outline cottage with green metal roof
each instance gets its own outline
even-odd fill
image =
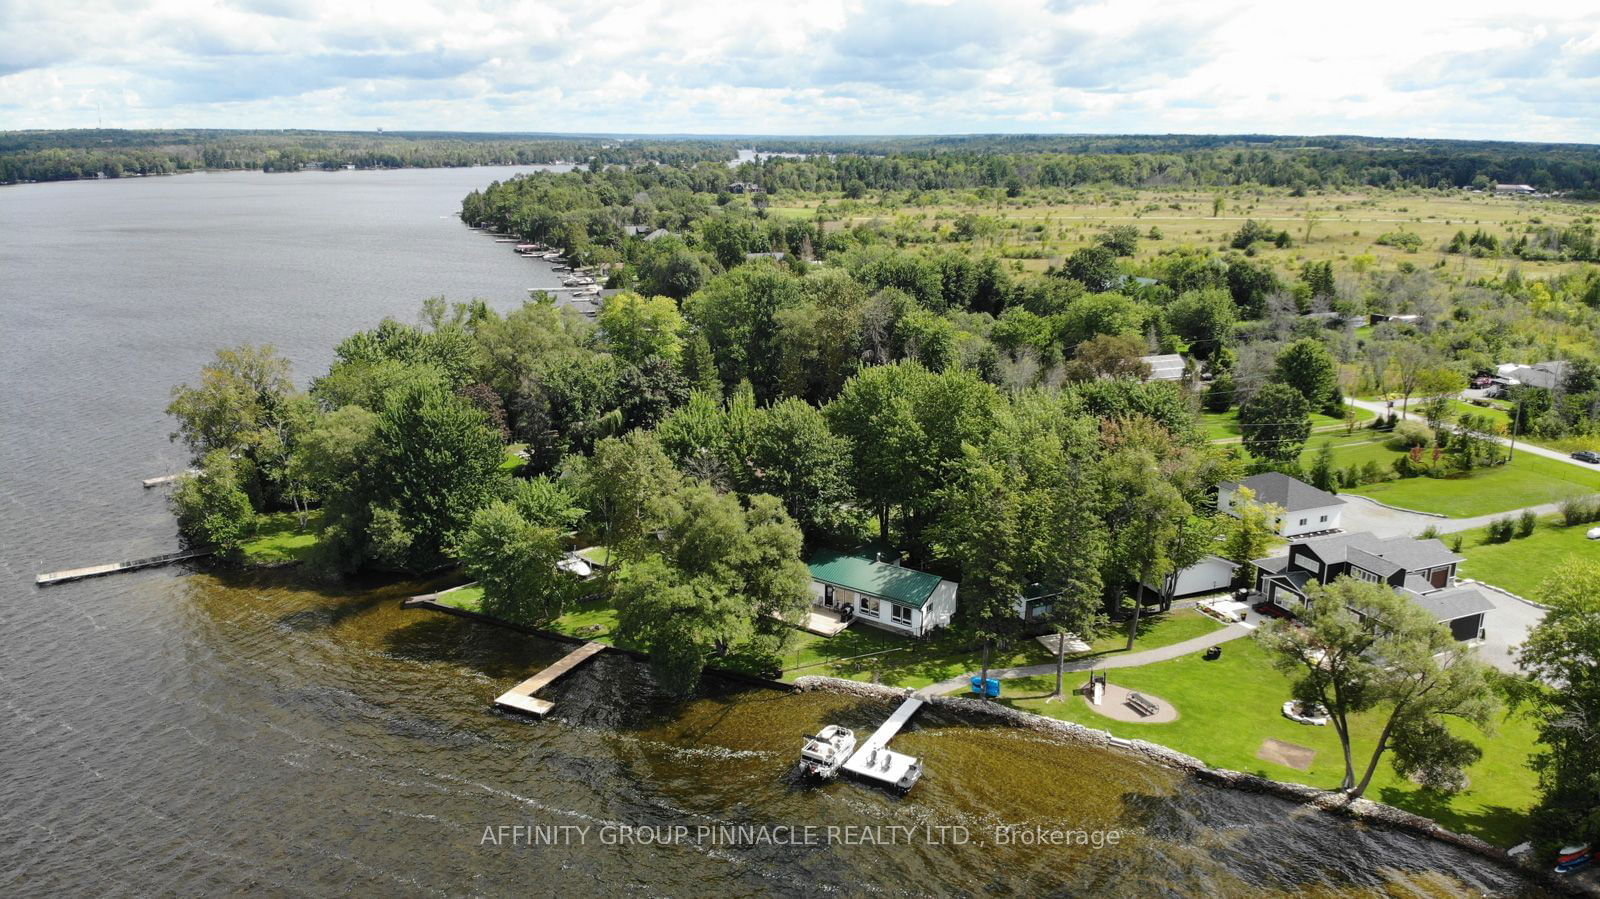
[[[903,567],[894,562],[886,562],[874,554],[839,552],[823,548],[813,554],[808,564],[812,578],[814,604],[828,611],[888,630],[913,636],[922,636],[935,628],[948,626],[955,611],[957,584],[933,574]]]

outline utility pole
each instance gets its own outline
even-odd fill
[[[1507,464],[1514,458],[1515,442],[1517,426],[1522,414],[1522,399],[1519,395],[1512,417],[1510,431],[1510,446],[1508,451]]]

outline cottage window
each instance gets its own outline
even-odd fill
[[[910,625],[912,616],[910,609],[899,605],[891,605],[891,617],[894,622],[905,625]]]
[[[859,601],[859,614],[867,615],[873,617],[879,617],[879,611],[880,603],[878,599],[862,595]]]
[[[1359,579],[1370,582],[1376,583],[1381,581],[1381,578],[1375,574],[1360,568],[1352,566],[1350,570],[1353,575]]]
[[[1299,526],[1305,526],[1308,520],[1306,518],[1302,518],[1298,521]]]
[[[1320,523],[1326,523],[1329,519],[1329,515],[1323,515],[1319,518]]]

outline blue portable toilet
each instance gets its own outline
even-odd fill
[[[991,678],[986,681],[984,693],[990,698],[999,698],[1001,691],[1001,685],[999,680],[995,678]]]
[[[980,676],[974,676],[970,679],[971,691],[972,693],[982,695],[984,691],[983,680]]]

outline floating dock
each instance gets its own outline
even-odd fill
[[[924,699],[911,696],[864,742],[843,766],[844,770],[857,777],[887,785],[900,790],[909,790],[922,775],[921,759],[889,750],[888,743],[924,704]]]
[[[83,579],[169,564],[213,555],[214,550],[208,549],[189,550],[133,560],[116,562],[36,575],[36,585],[43,587]]]
[[[606,644],[587,642],[551,665],[496,698],[493,703],[499,708],[542,717],[549,713],[555,704],[551,701],[536,698],[532,694],[556,680],[607,648]]]

